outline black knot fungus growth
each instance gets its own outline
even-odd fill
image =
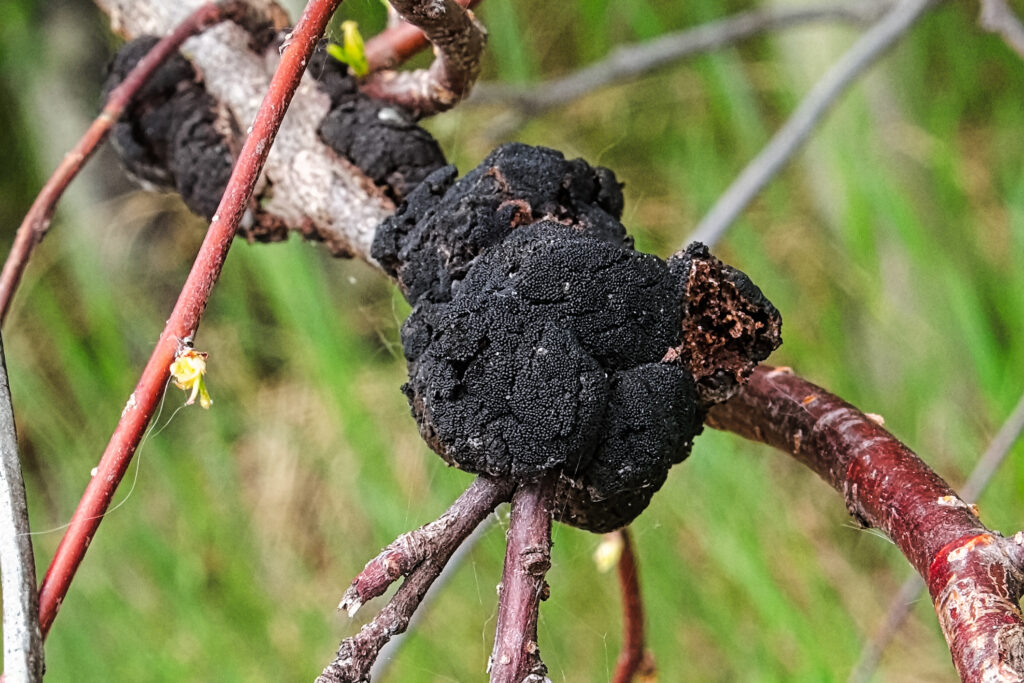
[[[319,134],[322,141],[358,167],[393,199],[401,200],[431,173],[446,164],[443,152],[430,133],[418,126],[412,113],[401,107],[370,98],[359,91],[356,79],[349,74],[346,66],[329,56],[321,45],[311,60],[310,71],[317,77],[320,88],[331,97],[331,109],[319,127]]]
[[[233,155],[218,125],[215,101],[205,90],[191,63],[178,52],[167,59],[135,96],[111,132],[111,140],[127,171],[143,184],[154,188],[177,191],[191,210],[209,219],[215,212],[232,171]],[[125,45],[115,56],[103,88],[104,100],[159,39],[152,36],[144,36]]]
[[[580,159],[567,161],[559,151],[510,143],[497,149],[477,167],[456,183],[457,172],[454,166],[443,167],[430,175],[406,199],[395,214],[380,226],[371,253],[390,275],[397,278],[410,303],[424,297],[435,302],[448,301],[456,284],[465,277],[475,257],[502,241],[517,227],[549,219],[608,242],[628,246],[632,244],[618,220],[624,204],[621,190],[611,170],[592,167]]]
[[[215,213],[235,162],[231,146],[241,149],[242,134],[235,119],[208,94],[197,71],[179,52],[166,60],[134,98],[112,130],[112,141],[127,171],[145,186],[179,192],[191,210],[209,219]],[[329,57],[321,45],[313,56],[308,71],[317,79],[320,89],[330,97],[331,108],[319,126],[320,140],[363,172],[391,198],[399,201],[431,173],[447,163],[438,145],[428,132],[418,126],[409,111],[372,99],[359,91],[357,82],[344,65]],[[104,98],[125,79],[129,72],[155,45],[158,38],[147,35],[126,44],[113,59],[104,88]],[[280,239],[284,232],[254,230],[250,236],[256,239]]]
[[[409,381],[404,387],[423,437],[448,463],[470,472],[526,480],[551,471],[560,472],[557,508],[562,521],[593,531],[606,531],[630,523],[647,505],[673,465],[687,457],[708,405],[729,397],[756,364],[779,344],[779,315],[746,276],[716,260],[699,244],[669,262],[635,251],[618,219],[623,199],[613,174],[548,149],[515,144],[501,147],[460,181],[450,166],[431,175],[378,231],[372,255],[397,277],[414,308],[401,333],[409,368]],[[700,354],[689,352],[701,333],[705,336]]]

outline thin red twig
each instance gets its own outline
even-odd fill
[[[629,528],[624,528],[616,532],[622,540],[622,549],[618,564],[618,576],[623,603],[623,644],[612,679],[612,683],[631,683],[637,675],[649,676],[654,674],[655,668],[653,657],[645,650],[644,611],[638,571],[638,563]]]
[[[44,635],[48,632],[76,571],[150,420],[169,375],[169,369],[181,340],[194,336],[213,287],[219,275],[236,229],[245,210],[283,118],[308,62],[328,22],[341,0],[311,0],[286,43],[282,58],[241,152],[217,211],[176,304],[135,389],[131,395],[93,477],[87,487],[43,581],[40,594],[40,620]]]
[[[549,474],[536,481],[521,484],[513,494],[504,568],[499,593],[498,613],[494,646],[489,663],[490,683],[518,683],[544,680],[547,670],[541,659],[537,639],[537,627],[539,612],[539,602],[547,597],[548,587],[544,577],[550,567],[551,533],[556,475]]]
[[[365,54],[371,73],[385,69],[392,69],[406,61],[429,45],[429,41],[423,31],[404,21],[394,26],[390,26],[380,33],[366,41],[365,48]],[[479,4],[482,0],[455,0],[463,7],[469,9]]]
[[[786,370],[761,366],[731,401],[711,409],[706,423],[770,445],[793,455],[844,495],[849,512],[864,525],[875,527],[886,533],[925,580],[956,667],[964,682],[1024,680],[1024,623],[1018,603],[1024,589],[1024,531],[1008,539],[988,530],[977,518],[973,509],[917,456],[870,417],[835,396]]]
[[[170,55],[174,54],[185,40],[226,18],[235,10],[236,2],[204,4],[154,46],[152,50],[134,67],[125,80],[111,92],[103,109],[71,151],[67,154],[39,193],[19,227],[12,247],[0,273],[0,323],[6,318],[12,298],[34,249],[42,240],[48,231],[57,203],[69,185],[106,136],[136,93],[149,79],[155,71]]]

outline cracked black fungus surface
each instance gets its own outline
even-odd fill
[[[745,375],[778,344],[778,314],[746,276],[716,260],[699,244],[668,262],[636,251],[618,220],[623,198],[613,174],[548,149],[516,144],[501,147],[460,181],[450,166],[431,175],[378,231],[372,255],[398,280],[414,308],[401,333],[409,367],[409,381],[404,387],[423,438],[449,463],[467,471],[526,480],[553,470],[560,472],[557,508],[560,520],[592,531],[606,531],[630,523],[665,481],[669,467],[687,457],[707,407],[732,392]],[[710,350],[698,359],[688,356],[687,342],[705,335]],[[713,379],[721,372],[740,378],[736,383],[695,381],[694,369]],[[716,308],[711,299],[726,289],[728,300]]]

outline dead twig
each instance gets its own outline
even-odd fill
[[[415,530],[401,535],[365,566],[344,595],[338,607],[352,617],[365,602],[384,593],[393,582],[409,574],[425,560],[446,553],[450,555],[499,504],[508,500],[514,487],[511,482],[481,476],[463,493],[441,517]]]
[[[727,430],[785,451],[816,472],[843,495],[849,512],[863,525],[880,529],[895,543],[926,582],[957,671],[964,682],[1020,681],[1024,676],[1024,624],[1018,602],[1024,590],[1024,531],[1007,540],[984,527],[970,506],[909,449],[868,416],[833,395],[786,370],[760,366],[732,400],[711,409],[706,421],[710,427]]]
[[[47,633],[87,549],[147,427],[169,376],[169,367],[182,340],[194,336],[237,229],[286,111],[307,64],[331,16],[342,0],[311,0],[290,36],[279,65],[234,168],[223,197],[176,304],[134,391],[129,398],[109,443],[82,497],[43,581],[40,593],[40,619],[43,635]]]
[[[4,666],[4,680],[32,683],[42,681],[44,666],[42,635],[39,624],[39,606],[26,496],[18,448],[17,437],[2,341],[0,338],[0,585],[2,585]]]
[[[0,323],[6,318],[12,298],[34,249],[46,235],[59,200],[71,182],[108,134],[109,130],[119,118],[135,94],[170,55],[174,54],[186,39],[231,16],[237,9],[238,2],[204,4],[190,15],[169,34],[160,40],[146,56],[139,62],[122,83],[111,92],[103,109],[71,151],[67,154],[39,193],[19,227],[12,247],[0,273]]]
[[[402,535],[368,563],[346,592],[338,608],[352,615],[367,600],[382,594],[390,584],[402,576],[407,577],[395,595],[372,622],[363,627],[357,635],[342,641],[335,658],[317,679],[318,683],[336,683],[365,680],[381,650],[392,637],[405,631],[431,585],[439,576],[453,554],[480,523],[500,504],[510,499],[515,485],[509,480],[498,480],[480,476],[452,505],[439,519],[411,532]]]
[[[498,613],[494,646],[488,665],[491,683],[539,683],[545,679],[547,670],[541,659],[537,638],[537,627],[540,601],[547,598],[548,587],[544,577],[551,564],[550,560],[554,494],[557,474],[548,474],[535,481],[521,484],[513,495],[504,568],[499,593]]]
[[[699,241],[713,247],[760,191],[775,177],[809,137],[826,114],[853,83],[888,51],[916,22],[929,9],[938,4],[941,0],[901,0],[882,19],[866,32],[826,73],[811,89],[793,113],[762,150],[743,170],[699,223],[687,242]]]
[[[428,38],[419,28],[402,20],[392,5],[388,5],[389,13],[389,24],[385,30],[365,42],[365,55],[370,71],[374,72],[397,67],[422,50],[430,44]],[[482,0],[457,0],[458,4],[464,8],[469,9],[479,4]]]
[[[447,110],[460,101],[469,91],[480,72],[480,60],[486,41],[486,32],[470,13],[454,0],[390,0],[392,5],[406,22],[420,29],[435,47],[436,58],[428,69],[412,71],[383,70],[372,74],[361,88],[364,92],[373,97],[393,102],[424,116]]]
[[[797,27],[815,22],[834,21],[852,22],[858,25],[875,21],[892,3],[888,0],[872,0],[868,2],[846,2],[795,7],[779,7],[756,9],[692,28],[668,34],[644,43],[618,47],[607,57],[567,76],[524,86],[513,86],[481,83],[467,102],[471,104],[503,104],[515,108],[525,116],[536,116],[552,108],[565,105],[601,88],[636,78],[686,58],[719,49],[770,31]]]
[[[652,656],[645,648],[644,621],[644,609],[639,581],[638,564],[631,536],[628,527],[615,532],[621,537],[622,549],[618,564],[618,576],[623,603],[623,644],[612,678],[612,683],[630,683],[638,676],[652,676],[655,672],[655,664]]]

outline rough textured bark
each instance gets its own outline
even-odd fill
[[[1024,680],[1024,624],[1018,602],[1024,590],[1024,531],[1008,539],[984,527],[973,509],[918,457],[876,421],[835,396],[786,370],[761,366],[733,399],[711,409],[706,423],[782,449],[812,469],[843,495],[849,512],[862,524],[880,529],[889,536],[925,580],[956,667],[964,682]]]
[[[352,616],[367,601],[384,593],[391,584],[402,576],[406,576],[427,559],[442,553],[454,551],[497,505],[508,500],[514,488],[513,481],[478,477],[474,482],[441,517],[415,530],[401,535],[366,565],[343,596],[339,608]]]
[[[469,91],[480,72],[480,59],[486,40],[486,30],[454,0],[435,0],[427,3],[422,0],[390,0],[391,4],[406,21],[422,30],[435,47],[435,60],[428,69],[412,71],[380,71],[372,75],[362,89],[373,97],[395,102],[424,116],[449,109],[461,100]]]
[[[541,659],[537,637],[537,627],[540,601],[547,598],[548,587],[544,577],[551,564],[550,558],[555,480],[553,476],[547,475],[538,480],[520,485],[513,496],[504,569],[499,590],[499,605],[494,647],[488,665],[491,683],[538,683],[545,680],[547,670]]]
[[[353,614],[363,601],[381,594],[401,574],[407,577],[392,599],[371,622],[362,628],[358,634],[342,641],[334,659],[317,679],[317,683],[337,683],[368,680],[371,668],[381,650],[389,640],[407,629],[413,615],[455,551],[475,528],[500,504],[512,495],[514,483],[479,477],[439,520],[402,536],[371,561],[355,580],[339,606]]]

